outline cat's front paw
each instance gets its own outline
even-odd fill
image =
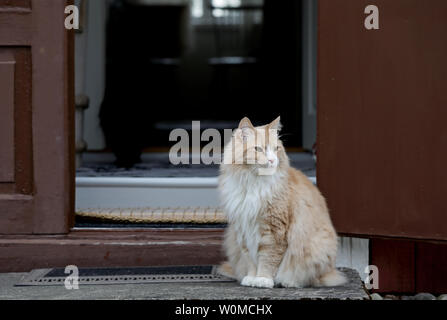
[[[246,276],[242,279],[241,284],[243,286],[252,286],[252,284],[254,281],[255,277],[250,276]]]
[[[273,288],[274,284],[274,283],[273,279],[264,277],[255,277],[248,276],[244,277],[241,283],[242,286],[246,286],[262,288]]]

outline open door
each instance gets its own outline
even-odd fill
[[[319,0],[318,108],[318,184],[328,201],[336,228],[342,234],[366,236],[378,236],[414,239],[447,240],[447,204],[445,197],[447,186],[447,97],[446,92],[447,70],[447,43],[444,39],[447,28],[447,2],[443,0],[432,0],[425,2],[414,0],[372,1],[378,10],[378,29],[367,29],[363,22],[372,12],[365,14],[365,8],[372,3],[364,0]]]
[[[72,37],[64,26],[64,10],[69,1],[61,0],[0,0],[0,197],[0,234],[57,234],[68,232],[74,197],[73,183],[74,179],[73,154],[73,80]]]
[[[447,70],[447,43],[444,39],[447,28],[447,2],[443,0],[420,1],[416,0],[319,0],[318,79],[318,137],[317,182],[327,200],[336,229],[341,234],[373,238],[370,242],[370,264],[376,265],[380,271],[380,292],[444,292],[447,282],[447,277],[444,271],[447,267],[447,203],[445,199],[447,188],[447,97],[446,92]],[[365,28],[365,19],[374,12],[364,9],[373,4],[378,8],[375,28]]]

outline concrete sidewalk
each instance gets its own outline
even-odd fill
[[[18,273],[0,274],[0,300],[11,299],[29,300],[40,299],[48,300],[59,299],[77,300],[92,299],[132,300],[137,299],[176,300],[225,300],[229,299],[242,300],[277,299],[293,300],[308,299],[347,299],[351,300],[370,299],[363,287],[363,284],[357,272],[351,269],[343,269],[350,281],[347,285],[338,287],[293,289],[287,288],[263,289],[243,287],[235,282],[225,283],[165,283],[143,284],[111,285],[81,285],[79,290],[68,290],[63,286],[14,287],[26,273]]]

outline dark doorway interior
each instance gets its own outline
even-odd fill
[[[105,98],[100,113],[101,123],[106,139],[107,146],[116,154],[118,165],[128,167],[140,161],[141,152],[148,147],[170,147],[169,132],[176,128],[190,129],[192,120],[202,120],[201,130],[211,127],[217,129],[234,128],[242,117],[249,116],[255,125],[266,123],[281,115],[286,147],[301,147],[301,76],[300,1],[290,0],[240,1],[239,5],[226,5],[219,1],[204,0],[203,15],[195,18],[188,6],[174,5],[143,5],[138,1],[115,0],[111,5],[107,31],[107,69]]]

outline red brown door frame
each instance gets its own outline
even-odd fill
[[[65,235],[13,236],[0,236],[0,272],[25,272],[38,268],[63,267],[70,265],[75,265],[79,267],[108,267],[131,266],[166,265],[200,265],[217,264],[223,260],[222,247],[223,229],[159,229],[117,230],[75,230]]]
[[[447,118],[447,96],[445,92],[447,69],[447,42],[443,41],[447,27],[447,2],[443,0],[432,0],[426,3],[416,0],[319,0],[318,115],[318,185],[326,197],[336,229],[342,234],[361,237],[404,238],[408,241],[377,239],[371,240],[371,263],[376,264],[381,272],[380,291],[396,291],[409,292],[419,290],[436,292],[447,287],[447,275],[443,272],[431,272],[440,269],[447,270],[447,263],[443,257],[447,254],[447,245],[409,241],[413,239],[447,241],[447,203],[444,198],[447,190],[447,132],[445,122]],[[379,30],[364,28],[365,8],[372,3],[379,8]]]
[[[447,202],[444,197],[447,190],[447,132],[445,122],[447,118],[447,96],[445,92],[447,69],[447,42],[443,41],[447,27],[447,2],[443,0],[430,0],[429,4],[416,0],[375,0],[374,4],[379,8],[380,30],[368,30],[364,27],[365,9],[372,2],[368,0],[319,0],[318,110],[318,185],[327,198],[335,226],[340,233],[364,236],[379,236],[428,240],[447,240]]]
[[[74,207],[74,168],[73,77],[73,34],[66,31],[64,27],[64,7],[70,2],[63,0],[15,0],[3,2],[0,6],[0,69],[2,88],[0,103],[6,116],[0,118],[0,125],[3,131],[1,136],[0,199],[0,234],[60,234],[67,233],[69,229],[69,217]]]

